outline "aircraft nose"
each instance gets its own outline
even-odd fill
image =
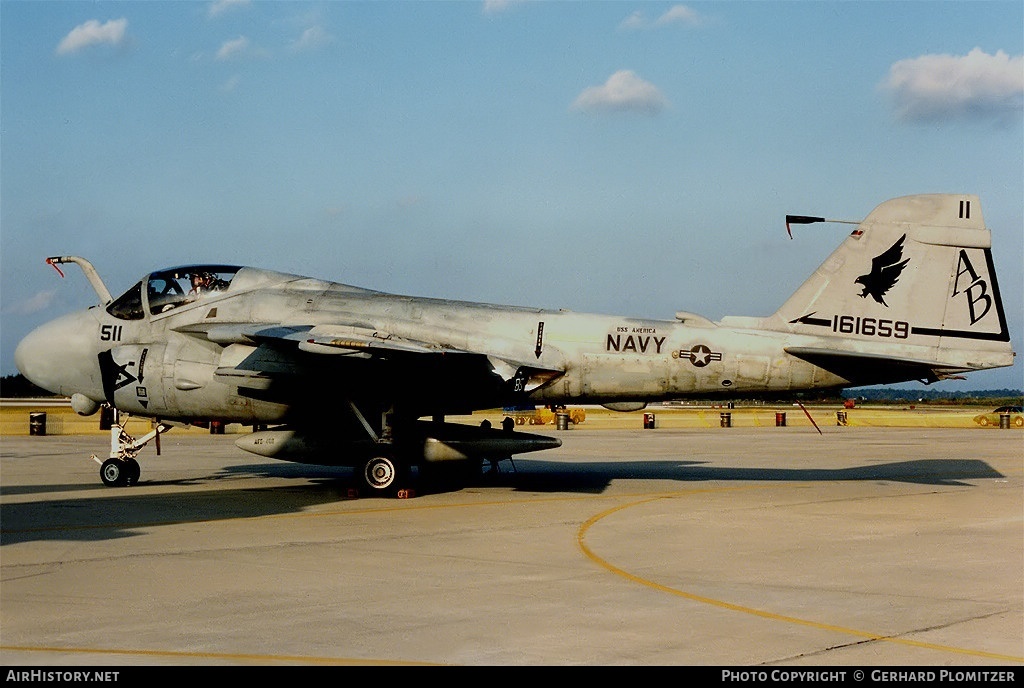
[[[15,362],[18,369],[25,377],[33,383],[50,391],[48,384],[43,384],[46,370],[38,354],[42,345],[47,339],[41,332],[42,328],[36,328],[20,341],[15,350]]]
[[[15,362],[20,372],[33,383],[51,392],[69,396],[75,393],[81,393],[94,399],[103,399],[102,386],[97,356],[97,321],[89,312],[67,315],[38,327],[22,339],[15,351]]]

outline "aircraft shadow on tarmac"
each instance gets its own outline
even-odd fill
[[[58,499],[0,505],[0,546],[35,541],[98,541],[130,537],[147,527],[297,513],[311,507],[357,498],[351,469],[284,463],[229,466],[212,476],[175,481],[143,481],[140,486],[172,488],[161,495],[131,487],[110,489],[101,485],[60,485],[3,487],[0,491],[5,496],[81,490],[96,491],[98,499]],[[472,487],[508,488],[520,492],[601,494],[613,480],[646,479],[688,482],[733,481],[776,482],[891,481],[938,486],[970,486],[969,481],[1004,477],[984,461],[971,459],[945,459],[888,462],[839,469],[739,468],[705,465],[699,462],[653,461],[568,463],[530,460],[504,461],[499,472],[485,475],[465,486],[423,482],[416,491],[417,497]],[[235,480],[247,476],[302,480],[303,484],[193,491],[173,491],[175,487]]]
[[[704,465],[698,462],[653,461],[570,464],[531,460],[515,462],[515,472],[500,473],[498,479],[512,477],[508,486],[521,490],[544,492],[559,491],[600,493],[612,480],[635,479],[657,479],[687,482],[722,481],[785,482],[879,481],[891,481],[940,486],[968,486],[967,480],[1002,478],[1001,474],[983,461],[970,459],[956,460],[945,459],[892,462],[838,469],[741,468]]]

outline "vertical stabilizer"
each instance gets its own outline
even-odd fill
[[[797,356],[813,350],[818,358],[843,354],[931,364],[936,377],[953,372],[1012,365],[1013,356],[992,259],[990,230],[984,224],[979,197],[970,195],[935,194],[900,197],[881,204],[863,221],[771,318],[773,329],[828,339],[805,346]]]

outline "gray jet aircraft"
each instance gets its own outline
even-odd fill
[[[175,424],[216,421],[254,426],[236,445],[259,455],[300,462],[353,467],[363,489],[372,494],[409,495],[411,480],[434,471],[463,477],[518,454],[560,446],[560,440],[515,430],[446,422],[444,416],[515,405],[599,404],[621,411],[641,410],[647,403],[691,397],[750,397],[918,380],[929,383],[975,371],[1012,365],[1014,359],[991,255],[991,237],[977,196],[936,194],[895,198],[873,210],[792,296],[769,317],[726,317],[716,322],[684,311],[660,320],[402,296],[268,270],[230,265],[195,265],[153,271],[114,300],[89,261],[76,256],[52,257],[49,264],[78,263],[100,298],[101,304],[43,325],[26,336],[16,350],[16,364],[29,381],[70,399],[75,411],[88,416],[106,405],[117,413],[155,418],[154,430],[139,439],[129,436],[115,414],[109,458],[102,462],[100,476],[105,485],[131,485],[139,480],[138,450]],[[805,216],[787,216],[788,225],[834,220]]]

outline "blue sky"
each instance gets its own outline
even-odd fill
[[[1024,349],[1024,8],[1022,2],[388,2],[0,2],[0,374],[13,374],[16,341],[45,320],[95,302],[95,294],[75,267],[63,281],[43,260],[53,254],[90,258],[115,296],[156,268],[200,261],[255,265],[399,293],[671,319],[678,309],[710,316],[771,314],[845,236],[844,225],[801,226],[789,241],[783,220],[787,212],[856,220],[890,197],[931,192],[978,193],[993,237],[996,267],[1016,351]],[[1024,386],[1020,355],[1015,366],[940,384],[947,390]]]

